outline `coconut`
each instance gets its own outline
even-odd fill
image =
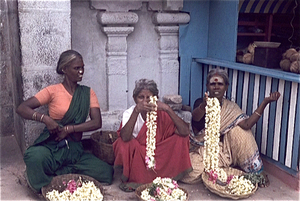
[[[284,59],[280,61],[280,66],[282,70],[286,71],[290,71],[290,67],[291,63],[290,60],[286,59]]]
[[[295,50],[297,49],[292,48],[288,49],[285,53],[285,58],[290,59],[293,54],[298,52]]]
[[[295,61],[293,62],[292,62],[290,67],[290,71],[296,73],[300,73],[300,61]]]
[[[291,63],[292,62],[296,61],[300,61],[300,53],[299,52],[295,52],[297,53],[292,54],[290,58]]]

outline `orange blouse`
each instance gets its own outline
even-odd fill
[[[35,96],[37,98],[41,105],[48,105],[49,112],[49,116],[54,119],[57,120],[61,120],[67,111],[70,105],[72,98],[72,97],[61,83],[53,85],[52,85],[45,88],[38,92]],[[90,91],[90,108],[100,108],[100,106],[97,97],[95,93],[91,88]]]

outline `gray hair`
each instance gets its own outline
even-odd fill
[[[217,75],[223,78],[225,83],[225,85],[229,85],[229,80],[227,72],[224,70],[219,68],[215,68],[215,69],[210,70],[207,76],[207,85],[208,85],[210,80],[213,76]]]
[[[63,72],[63,68],[69,66],[71,62],[77,58],[78,58],[82,59],[82,55],[81,54],[74,50],[68,50],[62,53],[61,54],[57,64],[56,72],[59,74],[64,74]]]
[[[158,96],[159,91],[157,87],[157,84],[152,80],[144,79],[140,79],[135,82],[135,87],[133,91],[133,98],[135,99],[138,95],[143,89],[149,90],[154,96]]]

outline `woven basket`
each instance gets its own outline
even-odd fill
[[[78,181],[80,177],[83,182],[90,181],[92,181],[95,185],[96,187],[100,189],[102,195],[104,196],[104,189],[101,184],[100,182],[99,182],[95,179],[91,177],[86,175],[76,174],[67,174],[63,175],[56,176],[52,179],[51,183],[46,186],[42,187],[41,191],[44,198],[49,201],[46,196],[47,193],[52,191],[53,190],[58,190],[60,194],[62,192],[66,189],[67,186],[67,183],[71,180]],[[65,182],[66,184],[63,183]]]
[[[92,152],[95,156],[113,166],[115,157],[114,156],[113,147],[112,145],[114,141],[118,138],[117,132],[113,131],[100,131],[96,132],[91,135],[92,147]]]
[[[138,200],[144,201],[145,201],[145,200],[141,198],[141,194],[143,190],[152,186],[152,183],[147,183],[149,184],[145,184],[138,187],[135,191],[136,196],[140,199]],[[187,201],[189,197],[188,191],[187,190],[180,187],[178,188],[180,189],[186,193],[187,197],[188,198],[184,201]]]
[[[211,192],[216,194],[222,197],[227,198],[238,200],[236,199],[242,199],[247,198],[255,193],[258,188],[258,187],[257,183],[256,185],[252,192],[247,194],[242,195],[238,195],[230,194],[225,191],[226,190],[226,186],[220,185],[211,181],[207,180],[209,179],[209,175],[207,173],[203,172],[202,175],[202,179],[204,184]],[[224,170],[227,174],[228,175],[235,175],[240,176],[244,174],[244,172],[234,168],[228,167],[230,168],[224,168]]]

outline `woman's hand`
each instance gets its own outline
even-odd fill
[[[61,128],[60,128],[59,124],[50,117],[46,115],[45,116],[43,122],[44,122],[51,135],[56,134],[59,132],[60,132]]]
[[[171,107],[167,104],[158,100],[157,100],[157,110],[168,111],[170,108]],[[152,106],[153,104],[152,109],[153,111],[154,109],[155,111],[156,107],[153,103]]]
[[[139,102],[136,104],[135,111],[139,113],[145,113],[155,110],[156,107],[155,104],[150,103],[143,101],[144,102]]]
[[[57,137],[56,135],[55,141],[60,141],[64,139],[68,136],[69,132],[68,134],[68,128],[69,127],[65,126],[62,128],[60,127],[58,132],[57,133]]]
[[[278,92],[274,92],[270,93],[270,96],[269,97],[265,97],[265,101],[268,103],[270,103],[274,101],[277,101],[279,98],[281,94]]]

